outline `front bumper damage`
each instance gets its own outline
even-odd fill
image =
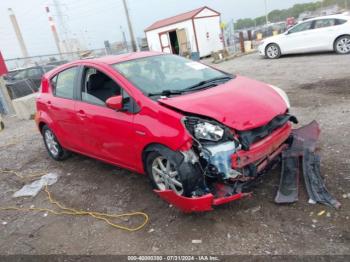
[[[304,163],[304,173],[305,181],[311,181],[310,183],[306,183],[310,198],[317,202],[325,203],[327,201],[337,207],[341,205],[329,195],[316,192],[327,192],[324,186],[322,187],[321,179],[317,172],[318,165],[314,163],[318,158],[313,155],[319,135],[319,125],[314,121],[308,125],[299,129],[293,130],[289,122],[271,132],[271,134],[258,142],[250,145],[249,150],[238,150],[233,153],[229,151],[229,147],[221,147],[226,149],[226,154],[221,154],[221,158],[213,159],[225,163],[227,157],[229,157],[231,167],[223,165],[217,169],[226,169],[230,175],[229,180],[233,182],[229,184],[219,181],[214,181],[208,188],[206,193],[195,195],[188,197],[177,195],[174,191],[170,190],[161,191],[155,190],[158,195],[172,205],[187,213],[209,211],[214,207],[247,197],[252,196],[250,185],[254,183],[257,179],[270,170],[277,162],[282,162],[282,170],[280,187],[276,197],[276,203],[289,203],[297,201],[298,174],[299,158],[307,159]],[[214,153],[216,148],[208,148]],[[244,174],[243,178],[238,174]]]

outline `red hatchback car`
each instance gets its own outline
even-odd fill
[[[65,160],[72,151],[138,172],[149,176],[155,190],[160,196],[184,211],[202,211],[211,210],[213,206],[229,202],[244,197],[251,183],[268,170],[286,147],[291,133],[291,122],[296,122],[295,117],[289,115],[289,103],[287,95],[279,88],[242,77],[229,74],[200,63],[191,61],[178,56],[149,52],[139,52],[130,54],[78,61],[63,65],[44,75],[40,93],[37,99],[37,108],[36,121],[50,156],[56,160]]]

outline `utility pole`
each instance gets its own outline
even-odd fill
[[[265,11],[266,25],[269,23],[268,12],[267,4],[267,0],[263,1],[265,2]]]
[[[28,53],[27,48],[26,48],[24,40],[15,15],[12,9],[13,8],[8,8],[9,14],[10,19],[13,26],[14,30],[16,34],[17,39],[19,43],[23,57],[27,57],[29,56]]]
[[[135,53],[137,51],[137,47],[135,38],[132,26],[130,17],[127,5],[126,0],[123,0],[123,3],[124,7],[127,20],[130,35],[131,41],[132,49]]]
[[[54,21],[51,15],[50,10],[48,6],[46,6],[45,9],[48,16],[48,18],[51,29],[54,39],[56,46],[62,60],[62,51],[60,46],[60,42],[59,38]]]
[[[63,17],[64,17],[63,13],[61,9],[61,6],[58,0],[52,0],[55,12],[55,13],[57,16],[57,21],[59,32],[60,32],[61,40],[64,44],[65,50],[67,52],[71,52],[71,46],[69,42],[68,29]]]

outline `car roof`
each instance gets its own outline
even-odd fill
[[[350,16],[345,14],[335,14],[331,15],[315,17],[311,18],[304,21],[302,22],[311,21],[323,19],[342,19],[349,20],[350,18]]]
[[[56,74],[57,73],[69,67],[74,66],[85,64],[85,63],[104,64],[110,65],[120,63],[137,59],[142,58],[154,56],[163,55],[164,53],[159,52],[147,51],[144,51],[140,52],[136,52],[117,55],[111,55],[98,58],[84,59],[76,60],[56,67],[50,71],[45,74],[44,76],[50,78]]]
[[[141,52],[136,52],[123,54],[117,55],[103,56],[105,57],[95,58],[91,59],[79,60],[80,62],[84,61],[84,62],[88,61],[91,62],[109,64],[109,65],[123,62],[141,58],[159,55],[163,54],[159,52],[143,51]]]

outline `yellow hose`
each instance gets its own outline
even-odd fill
[[[55,205],[62,211],[57,211],[52,209],[44,208],[33,207],[25,208],[20,208],[11,206],[9,207],[0,207],[0,211],[10,211],[8,210],[17,211],[33,211],[46,212],[57,215],[63,215],[86,216],[90,216],[96,219],[101,220],[113,227],[119,229],[125,230],[131,232],[136,231],[141,229],[148,223],[149,219],[148,215],[143,212],[134,212],[119,214],[113,214],[103,213],[92,211],[77,210],[75,209],[66,207],[61,204],[52,197],[50,192],[48,189],[47,184],[45,187],[45,191],[47,195],[47,198],[51,204]],[[113,219],[125,217],[131,217],[133,216],[143,216],[143,221],[141,224],[134,227],[128,227],[120,224],[114,223],[110,220]],[[6,173],[15,175],[22,179],[31,178],[36,178],[41,176],[44,174],[38,175],[25,176],[19,175],[16,171],[10,170],[0,170],[0,173]]]

